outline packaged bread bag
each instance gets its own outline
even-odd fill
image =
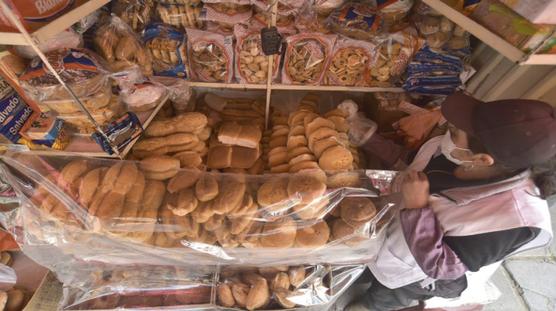
[[[316,85],[320,84],[324,76],[336,38],[336,35],[326,35],[319,33],[303,33],[291,36],[286,39],[287,48],[284,57],[284,66],[282,70],[282,82],[286,84],[309,84]]]
[[[11,10],[27,30],[31,32],[40,28],[46,24],[57,18],[62,14],[67,12],[87,2],[86,0],[59,0],[55,1],[33,0],[7,0],[5,2]],[[5,14],[0,9],[0,31],[17,32],[19,31],[11,22]]]
[[[191,3],[187,2],[181,3],[169,3],[165,2],[161,3],[159,2],[156,7],[157,14],[160,20],[166,24],[171,25],[181,30],[187,28],[203,28],[203,22],[200,17],[201,16],[202,4],[198,3]]]
[[[234,35],[236,40],[235,51],[235,76],[240,83],[249,83],[260,84],[266,82],[268,73],[268,63],[269,57],[264,54],[262,49],[261,32],[260,27],[250,27],[238,24],[234,28]],[[277,78],[279,72],[278,70],[280,63],[280,55],[278,54],[273,56],[273,71],[272,75],[273,79]]]
[[[189,66],[192,78],[197,81],[208,82],[219,82],[230,83],[233,77],[233,37],[215,33],[193,29],[187,29],[188,50],[189,62]]]
[[[107,23],[101,26],[96,30],[94,40],[95,47],[98,52],[108,63],[112,71],[121,71],[137,64],[144,75],[148,76],[152,75],[153,67],[152,63],[153,61],[149,50],[143,45],[138,36],[134,33],[132,29],[117,16],[112,16]]]
[[[133,29],[133,31],[139,32],[143,30],[151,21],[154,15],[154,0],[116,0],[112,2],[111,11],[119,17]]]

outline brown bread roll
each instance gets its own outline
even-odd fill
[[[197,181],[195,185],[195,194],[198,200],[204,202],[209,201],[213,199],[218,195],[219,191],[219,186],[217,181],[214,175],[209,173],[203,173]]]
[[[296,225],[293,219],[289,217],[285,217],[277,221],[266,223],[264,226],[259,239],[260,244],[264,247],[285,248],[291,247],[294,245],[297,231]]]

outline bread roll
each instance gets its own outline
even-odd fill
[[[210,231],[214,231],[218,229],[222,226],[223,226],[226,220],[225,216],[215,214],[206,222],[204,224],[204,229]]]
[[[295,242],[296,232],[297,232],[296,225],[293,219],[289,217],[285,217],[278,221],[266,223],[263,228],[261,235],[259,239],[260,244],[264,247],[283,248],[287,248],[293,246]]]
[[[313,174],[297,173],[289,178],[289,181],[287,187],[287,191],[290,198],[295,196],[301,199],[301,204],[308,204],[321,197],[325,193],[326,189],[326,185],[315,176]]]
[[[280,272],[276,274],[272,280],[271,285],[271,289],[274,291],[281,289],[286,290],[288,290],[291,284],[290,283],[288,274],[284,272]]]
[[[142,208],[138,216],[144,223],[141,227],[140,231],[133,232],[128,236],[131,238],[140,241],[148,241],[152,237],[157,219],[159,209],[162,204],[166,190],[163,182],[152,180],[147,180],[145,186]]]
[[[305,278],[305,268],[302,266],[299,266],[295,267],[291,267],[288,271],[289,280],[291,284],[291,285],[297,288],[299,286],[304,282]]]
[[[297,304],[288,299],[290,295],[290,293],[285,289],[279,289],[274,292],[274,295],[277,301],[283,308],[288,309],[294,308]]]
[[[102,176],[103,168],[98,168],[92,170],[85,174],[79,186],[79,202],[82,206],[87,208],[91,202],[96,191],[100,183]]]
[[[308,137],[314,132],[318,129],[324,127],[332,129],[335,129],[335,123],[331,121],[321,117],[316,118],[310,122],[309,122],[305,128],[306,132],[305,132]]]
[[[195,194],[198,200],[202,202],[209,201],[213,199],[217,196],[219,192],[219,188],[218,183],[216,179],[213,174],[207,173],[203,173],[196,182],[195,187]]]
[[[112,191],[105,195],[101,203],[96,211],[95,216],[103,220],[109,220],[114,221],[116,217],[119,217],[123,211],[124,205],[125,196],[119,193]]]
[[[65,165],[61,171],[58,180],[58,185],[65,189],[69,189],[70,185],[86,172],[87,172],[88,168],[87,160],[75,160]]]
[[[240,146],[248,148],[257,148],[261,139],[262,135],[261,130],[257,126],[251,125],[240,125],[236,123],[230,122],[224,122],[220,128],[218,135],[218,140],[223,144],[233,145]]]
[[[201,202],[194,211],[190,214],[193,220],[198,223],[204,223],[208,221],[215,213],[213,207],[212,208],[213,202],[211,201],[207,202]]]
[[[252,286],[247,297],[246,302],[246,306],[247,310],[253,310],[261,308],[265,306],[269,303],[270,299],[270,295],[268,283],[263,277],[255,282]]]
[[[168,192],[175,193],[184,189],[189,188],[195,185],[198,180],[203,173],[197,169],[190,169],[186,170],[183,170],[178,173],[173,178],[169,180],[167,187]]]
[[[148,179],[163,180],[171,178],[177,174],[180,167],[180,163],[177,159],[167,156],[153,156],[141,160],[140,165],[141,169],[144,171],[145,175]]]
[[[173,194],[174,195],[169,196],[166,204],[166,208],[170,210],[174,215],[179,216],[183,216],[187,215],[192,212],[196,209],[198,205],[198,201],[195,196],[192,188],[186,188],[188,189],[183,189],[178,192]]]
[[[226,168],[231,166],[232,162],[232,147],[225,145],[217,145],[209,148],[207,162],[207,167],[214,169],[221,169]]]
[[[330,229],[325,221],[321,221],[313,225],[298,229],[296,236],[296,240],[295,244],[299,247],[306,247],[313,248],[320,247],[326,244],[329,238],[330,234]]]
[[[376,214],[377,210],[373,202],[369,198],[361,197],[348,197],[343,199],[340,203],[340,213],[341,217],[346,223],[355,222],[366,222],[371,220]]]
[[[136,165],[132,162],[127,162],[122,165],[122,167],[114,184],[114,188],[111,190],[114,192],[125,196],[129,192],[137,178],[139,172]]]
[[[353,156],[349,150],[342,146],[336,146],[328,148],[324,151],[319,159],[319,164],[322,169],[328,171],[347,170],[352,168],[353,160]]]
[[[150,137],[163,136],[169,135],[173,133],[190,133],[203,128],[207,126],[208,120],[204,114],[196,112],[190,112],[182,114],[170,119],[166,120],[154,120],[150,125],[145,131],[145,135]]]
[[[238,282],[233,282],[231,288],[234,299],[238,307],[243,308],[245,308],[248,294],[249,294],[250,288],[248,285]]]
[[[290,199],[287,188],[288,186],[288,178],[274,178],[262,184],[259,188],[257,192],[257,202],[263,207],[268,209],[269,207],[273,211],[277,211],[282,210],[288,207],[289,199]]]
[[[234,177],[224,176],[221,181],[219,187],[219,192],[218,196],[214,199],[213,204],[213,208],[215,213],[222,215],[226,214],[239,205],[243,199],[246,188],[246,184],[242,181]]]
[[[235,301],[230,286],[227,284],[223,283],[217,286],[217,295],[220,306],[221,305],[225,307],[232,307],[235,305]]]
[[[134,150],[141,151],[151,151],[168,146],[179,146],[183,145],[194,144],[198,142],[199,140],[197,136],[191,133],[178,133],[162,137],[148,138],[143,139],[138,142],[133,146]],[[169,153],[173,150],[168,149]]]
[[[259,145],[256,145],[256,148],[249,148],[238,146],[232,146],[232,155],[231,160],[230,167],[234,168],[238,168],[247,169],[253,166],[259,157],[260,153]]]

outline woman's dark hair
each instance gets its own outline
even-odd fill
[[[544,199],[556,194],[556,157],[553,157],[548,161],[540,165],[536,165],[530,168],[532,173],[532,178],[537,186],[540,190],[541,196]]]
[[[530,169],[532,173],[532,178],[538,188],[539,188],[541,196],[544,199],[556,194],[556,157],[553,157],[548,161],[542,164],[533,166]],[[469,136],[469,149],[475,153],[488,153],[486,147],[476,138],[472,136]],[[513,174],[523,170],[518,170],[502,167],[503,169],[507,170],[509,174]]]

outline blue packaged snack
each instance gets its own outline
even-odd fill
[[[384,26],[381,15],[378,14],[376,6],[372,5],[372,3],[366,2],[361,3],[357,2],[347,2],[341,7],[333,12],[327,19],[327,24],[330,29],[335,32],[355,39],[364,40],[370,40],[383,31]]]
[[[153,70],[155,75],[186,78],[190,75],[187,74],[186,34],[171,26],[159,23],[153,23],[146,27],[143,34],[143,40],[147,48],[150,52],[153,58]]]
[[[459,86],[447,85],[441,85],[439,86],[419,86],[413,87],[406,89],[405,87],[403,88],[407,90],[405,91],[411,92],[429,95],[449,95],[455,92],[456,90]]]
[[[104,134],[112,141],[114,146],[120,151],[128,144],[142,134],[143,130],[141,123],[137,116],[131,112],[127,112],[125,115],[103,127]],[[92,137],[102,148],[106,152],[109,154],[114,154],[110,143],[100,132],[95,132]]]
[[[26,124],[36,117],[34,114],[35,111],[28,105],[24,101],[14,89],[4,80],[0,78],[0,133],[8,140],[13,143],[18,143],[21,138],[20,132]]]

